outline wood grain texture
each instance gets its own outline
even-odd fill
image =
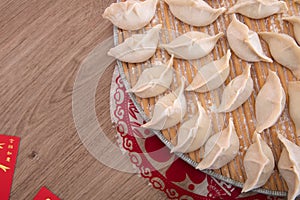
[[[0,119],[0,128],[1,134],[15,135],[21,137],[21,143],[11,193],[11,200],[32,199],[41,187],[45,185],[62,199],[165,199],[165,195],[149,186],[147,181],[133,174],[125,174],[109,168],[103,165],[90,155],[80,141],[75,128],[72,115],[72,91],[75,78],[80,64],[90,51],[102,41],[112,35],[112,25],[101,17],[103,11],[113,0],[96,1],[92,0],[34,0],[30,1],[22,0],[11,1],[3,0],[0,3],[0,90],[0,102],[1,106]],[[113,67],[111,66],[101,80],[98,88],[96,108],[98,117],[102,123],[102,127],[113,138],[116,132],[112,128],[109,116],[109,95],[110,83]]]

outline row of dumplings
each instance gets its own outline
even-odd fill
[[[189,60],[199,59],[209,54],[213,49],[220,37],[225,35],[221,32],[216,35],[212,36],[202,32],[192,31],[186,33],[176,38],[168,44],[159,44],[159,33],[162,26],[160,23],[144,34],[135,34],[128,38],[122,43],[110,50],[108,54],[124,62],[137,63],[146,61],[154,55],[158,46],[161,48],[166,50],[169,54],[173,54],[177,58]],[[237,19],[234,14],[232,20],[227,29],[227,39],[230,47],[235,54],[240,58],[249,62],[273,62],[271,58],[267,57],[263,51],[258,34],[251,30],[244,24]],[[292,37],[282,33],[262,32],[259,35],[267,42],[272,56],[275,60],[277,62],[291,71],[297,79],[300,79],[300,57],[298,56],[300,53],[300,48]],[[295,36],[300,38],[300,18],[292,17],[284,18],[294,23]]]
[[[159,31],[162,25],[157,25],[145,34],[137,34],[127,39],[121,44],[111,49],[108,54],[122,61],[133,63],[144,62],[153,56],[158,46],[172,55],[168,63],[160,66],[154,66],[143,71],[136,85],[130,91],[143,98],[148,98],[162,94],[170,87],[173,77],[173,57],[190,60],[202,58],[210,53],[223,33],[211,36],[201,32],[192,31],[182,35],[168,44],[159,44]],[[264,185],[272,173],[275,165],[272,151],[259,134],[264,130],[274,125],[280,116],[285,106],[286,96],[279,79],[275,72],[270,71],[266,81],[257,96],[255,106],[257,122],[256,130],[253,137],[253,141],[245,155],[244,162],[247,178],[242,192],[245,192]],[[228,127],[219,133],[213,134],[210,118],[204,109],[198,101],[198,113],[188,120],[182,123],[177,134],[177,144],[171,152],[189,152],[194,151],[204,146],[205,152],[203,160],[198,165],[197,169],[218,169],[234,159],[239,149],[239,142],[232,119],[229,119]],[[231,54],[229,49],[225,56],[220,59],[200,67],[192,82],[188,87],[184,88],[184,79],[182,79],[180,87],[174,92],[166,95],[159,99],[155,105],[151,121],[143,125],[143,127],[161,130],[174,126],[182,121],[187,111],[187,106],[184,91],[207,92],[220,87],[228,77],[230,68],[229,61]],[[143,2],[131,1],[114,4],[105,11],[104,16],[109,19],[118,27],[128,30],[137,30],[147,25],[154,16],[157,1],[147,0]],[[271,58],[267,57],[264,53],[257,33],[251,30],[234,16],[227,30],[227,39],[231,49],[241,59],[251,62],[273,62]],[[173,14],[182,21],[194,26],[205,26],[213,22],[221,14],[225,12],[226,8],[214,9],[202,0],[181,1],[177,0],[165,0]],[[268,44],[272,57],[279,63],[291,70],[296,78],[300,80],[300,49],[294,39],[285,34],[264,32],[259,34]],[[224,89],[220,106],[212,112],[231,112],[244,103],[249,97],[253,90],[253,81],[250,74],[250,65],[248,65],[242,74],[231,81]],[[300,192],[299,186],[300,170],[300,159],[295,156],[300,148],[278,133],[279,138],[284,146],[278,165],[280,172],[287,182],[289,189],[288,199],[294,199]],[[271,0],[246,0],[237,2],[227,13],[238,13],[254,19],[258,19],[287,11],[287,7],[284,2]],[[288,84],[288,93],[290,97],[290,115],[295,123],[298,135],[300,135],[300,109],[297,105],[300,100],[300,82],[295,81]],[[283,19],[294,24],[294,35],[299,44],[300,32],[300,17],[292,16]],[[142,13],[142,8],[154,8]],[[202,21],[196,16],[204,16]],[[131,11],[123,13],[127,9]],[[129,19],[134,16],[134,20]]]
[[[167,50],[172,56],[167,67],[158,66],[145,70],[140,77],[136,85],[130,91],[142,98],[147,98],[156,96],[163,93],[170,87],[172,78],[172,63],[174,57],[185,59],[195,59],[203,57],[210,53],[218,40],[224,34],[220,33],[214,36],[210,36],[201,32],[192,31],[184,34],[175,39],[171,43],[164,45],[159,45]],[[137,63],[147,60],[154,55],[159,42],[159,32],[162,26],[159,24],[154,27],[145,34],[136,34],[127,39],[121,44],[111,49],[108,54],[114,56],[121,61]],[[236,55],[245,60],[251,62],[263,61],[272,62],[272,59],[267,57],[263,52],[257,33],[248,29],[248,27],[236,19],[234,14],[232,21],[228,27],[227,32],[227,38],[230,46]],[[289,35],[276,33],[265,32],[259,34],[268,42],[272,56],[277,62],[290,69],[298,79],[300,76],[300,48],[294,40]],[[221,86],[225,81],[229,74],[229,62],[231,54],[229,49],[224,57],[198,68],[198,72],[189,86],[185,89],[186,91],[207,92],[215,89]],[[248,99],[252,92],[253,88],[253,82],[250,75],[250,66],[249,69],[245,71],[242,77],[228,84],[224,91],[221,104],[219,108],[214,111],[218,112],[231,112],[241,105]],[[292,115],[298,130],[299,122],[296,116]],[[151,127],[160,130],[164,129],[169,127]],[[259,128],[259,133],[265,128]],[[236,92],[236,95],[232,95],[232,91]],[[264,120],[257,119],[259,123]],[[279,108],[283,109],[284,105]],[[238,91],[236,87],[240,87]],[[258,127],[262,126],[258,123]],[[266,107],[263,104],[262,108]]]
[[[114,25],[124,30],[138,30],[149,24],[155,14],[157,3],[158,5],[159,0],[148,0],[142,1],[128,0],[128,1],[113,4],[105,10],[103,17],[110,20]],[[190,25],[199,27],[202,26],[206,26],[212,23],[222,14],[226,11],[226,7],[216,8],[218,9],[213,8],[203,0],[163,0],[167,3],[172,14],[181,21]],[[276,0],[239,0],[234,5],[234,6],[228,9],[227,14],[238,13],[253,19],[261,19],[275,14],[287,12],[288,8],[285,2]]]

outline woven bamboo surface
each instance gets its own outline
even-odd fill
[[[251,73],[254,83],[254,90],[250,98],[240,107],[236,110],[230,113],[217,115],[209,112],[209,107],[219,104],[223,89],[233,78],[242,73],[245,69],[247,62],[240,60],[232,51],[232,56],[230,62],[230,74],[224,85],[218,89],[210,92],[201,94],[190,92],[185,93],[188,104],[188,113],[186,117],[187,119],[195,112],[196,102],[197,100],[201,101],[202,105],[210,114],[214,128],[214,132],[218,132],[227,126],[228,119],[231,115],[234,120],[235,127],[240,140],[240,150],[236,158],[231,162],[215,172],[236,181],[244,183],[246,178],[245,170],[243,164],[243,157],[249,146],[256,126],[255,109],[255,99],[259,91],[264,84],[268,73],[268,69],[276,71],[287,95],[287,82],[295,79],[289,70],[274,61],[274,63],[268,63],[262,62],[252,63]],[[161,1],[158,5],[156,14],[150,25],[143,30],[136,32],[118,30],[118,42],[121,43],[133,33],[142,33],[155,25],[160,23],[163,25],[160,43],[168,43],[177,37],[186,32],[193,30],[200,31],[213,35],[222,32],[226,33],[226,29],[231,21],[233,16],[222,14],[215,22],[208,26],[199,28],[189,26],[180,21],[173,16],[169,10],[167,4]],[[170,89],[176,89],[181,76],[183,76],[187,79],[186,85],[191,82],[197,71],[197,67],[222,57],[226,52],[229,47],[226,37],[222,37],[218,42],[215,48],[208,56],[196,61],[186,61],[178,59],[174,59],[174,80]],[[295,128],[290,118],[287,105],[280,118],[275,125],[265,131],[261,134],[263,138],[272,149],[275,160],[277,165],[282,148],[282,146],[277,137],[277,133],[283,134],[290,140],[300,145],[300,141],[295,134]],[[293,36],[293,30],[291,25],[281,19],[281,14],[276,15],[260,20],[254,20],[237,14],[237,18],[248,26],[252,30],[257,32],[264,31],[285,33]],[[158,49],[154,57],[150,60],[141,64],[132,64],[122,63],[124,72],[127,80],[131,86],[135,85],[140,75],[145,68],[150,67],[150,63],[155,63],[159,61],[166,62],[170,57],[164,50]],[[274,172],[269,180],[262,188],[274,191],[287,191],[287,185],[280,175],[276,164]],[[140,104],[147,116],[151,117],[155,103],[160,97],[145,99],[141,99],[136,97],[136,101]],[[176,146],[176,133],[179,126],[162,131],[163,136]],[[229,8],[236,2],[231,0],[225,1],[226,0],[213,1],[209,0],[208,3],[215,8],[224,7]],[[288,15],[299,15],[300,6],[289,0],[286,2],[289,8]],[[188,154],[191,159],[197,162],[201,160],[199,150]],[[271,57],[266,44],[261,39],[264,52]]]

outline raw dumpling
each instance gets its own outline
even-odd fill
[[[186,99],[184,93],[184,80],[182,77],[181,82],[181,86],[174,92],[172,92],[163,97],[159,99],[155,105],[153,115],[151,120],[147,123],[143,125],[142,126],[142,127],[147,128],[149,128],[157,130],[161,130],[169,128],[176,125],[177,124],[181,121],[186,113],[187,107]]]
[[[268,44],[269,48],[273,58],[280,64],[287,68],[291,70],[294,75],[297,79],[300,79],[300,48],[297,44],[293,38],[285,34],[280,33],[262,32],[258,34],[263,38],[261,39],[265,40]]]
[[[212,36],[202,32],[192,31],[191,31],[180,36],[168,44],[161,44],[160,47],[165,49],[170,54],[174,54],[175,57],[178,58],[189,60],[198,59],[203,57],[207,55],[212,51],[218,40],[218,39],[224,35],[225,34],[221,32],[216,35]]]
[[[244,161],[243,161],[247,177],[242,192],[247,192],[253,189],[263,186],[267,181],[271,175],[273,171],[275,165],[274,158],[272,152],[272,151],[265,141],[264,141],[258,133],[254,133],[254,143],[250,145],[244,157]]]
[[[253,90],[253,79],[252,81],[250,70],[251,66],[247,65],[246,69],[243,73],[232,80],[225,88],[222,96],[222,100],[220,106],[213,112],[230,112],[234,110],[243,104],[250,96]]]
[[[227,14],[235,13],[239,13],[250,18],[255,19],[260,19],[265,18],[278,13],[282,13],[288,11],[288,7],[284,1],[272,0],[237,0],[239,1],[232,6],[234,7],[229,8]]]
[[[285,106],[286,100],[286,96],[283,88],[282,87],[280,80],[276,73],[270,70],[269,69],[269,74],[267,78],[265,83],[259,92],[256,99],[255,108],[257,123],[256,132],[260,133],[264,130],[274,125],[280,116]]]
[[[296,40],[298,43],[299,45],[300,43],[300,16],[292,16],[288,17],[283,17],[282,19],[287,21],[293,24],[293,28],[294,36]]]
[[[229,62],[231,55],[230,49],[229,51],[228,49],[226,55],[221,58],[221,59],[214,61],[199,68],[198,71],[190,85],[186,88],[186,91],[191,91],[200,92],[202,93],[210,91],[216,89],[222,85],[227,78],[229,74],[230,70]]]
[[[299,158],[300,147],[290,141],[280,134],[278,134],[278,137],[282,143],[283,143],[284,147],[281,153],[278,164],[278,168],[280,173],[285,180],[288,186],[288,200],[294,200],[300,193],[300,156]]]
[[[202,0],[164,0],[169,6],[170,10],[174,16],[181,20],[182,21],[193,26],[206,26],[210,24],[216,20],[221,14],[225,12],[226,8],[222,7],[222,8],[215,9],[211,7],[205,2]]]
[[[272,62],[272,59],[271,59],[264,54],[259,38],[256,32],[249,30],[249,28],[244,24],[237,20],[235,14],[233,14],[233,18],[227,29],[227,37],[230,47],[234,52],[237,56],[244,60],[251,62],[260,62],[258,61]]]
[[[145,34],[137,34],[133,35],[129,38],[128,38],[122,43],[115,47],[109,50],[108,55],[111,56],[115,57],[115,58],[124,62],[132,63],[136,63],[143,62],[147,60],[152,57],[155,53],[158,45],[159,39],[159,33],[162,26],[160,23],[159,25],[157,25],[151,29]]]
[[[149,24],[155,13],[158,0],[151,0],[139,1],[129,0],[125,2],[114,3],[112,4],[107,8],[106,8],[104,12],[103,17],[109,20],[116,26],[122,29],[127,30],[137,30],[142,28],[148,24]]]
[[[138,96],[142,98],[147,98],[154,97],[161,94],[167,90],[170,86],[172,82],[173,76],[173,60],[174,56],[172,55],[171,59],[169,61],[168,65],[161,65],[146,69],[143,71],[136,84],[132,89],[128,90],[128,92],[131,92]]]
[[[186,153],[194,151],[198,149],[202,146],[203,146],[206,141],[211,134],[212,132],[212,127],[210,118],[203,107],[202,107],[200,102],[197,102],[198,109],[198,113],[190,119],[183,123],[180,127],[177,134],[177,146],[176,146],[170,151],[173,152],[179,152]]]
[[[300,98],[300,81],[294,81],[288,83],[288,87],[289,103],[289,112],[292,119],[294,123],[296,128],[296,132],[297,136],[300,136]]]
[[[220,168],[235,158],[239,150],[239,140],[233,123],[232,118],[230,118],[228,127],[220,132],[213,135],[209,138],[205,145],[205,152],[204,159],[200,162],[196,168],[201,170],[208,169],[218,169]]]

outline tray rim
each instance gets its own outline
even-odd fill
[[[234,186],[241,188],[243,188],[243,183],[232,179],[217,173],[212,170],[206,170],[198,170],[217,179],[225,182]],[[257,188],[250,191],[248,192],[256,192],[262,194],[273,196],[284,197],[286,197],[288,193],[284,191],[279,191],[266,189],[259,187],[261,188]],[[129,92],[128,95],[134,104],[144,121],[148,122],[150,120],[147,116],[142,108],[138,102],[137,103],[136,97],[134,94]],[[126,77],[121,61],[117,59],[117,66],[119,73],[124,85],[126,90],[132,89]],[[150,129],[148,130],[152,131],[170,150],[174,147],[170,141],[165,138],[161,132],[161,131]],[[195,168],[199,164],[193,160],[189,157],[182,153],[176,152],[172,152],[178,157],[186,162],[190,165]],[[114,24],[113,29],[113,35],[114,45],[116,46],[119,44],[118,39],[118,28]],[[118,3],[121,0],[117,0]]]

